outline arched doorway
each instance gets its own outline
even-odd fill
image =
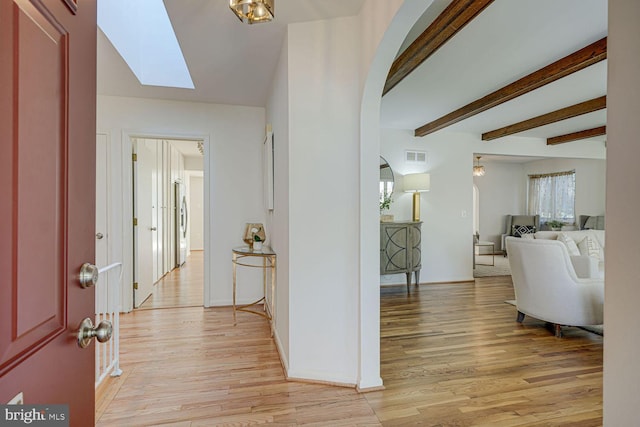
[[[397,7],[397,12],[390,22],[370,60],[370,65],[363,89],[360,120],[361,129],[360,136],[360,248],[359,319],[359,361],[357,385],[359,389],[370,389],[382,386],[382,380],[380,376],[380,307],[379,278],[379,211],[378,207],[379,189],[380,118],[381,95],[389,69],[405,37],[418,19],[432,3],[432,0],[411,1],[390,3],[386,7]]]

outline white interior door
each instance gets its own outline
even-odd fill
[[[173,265],[170,258],[171,252],[171,231],[169,221],[170,221],[171,203],[171,193],[173,189],[171,178],[170,165],[170,143],[167,141],[163,141],[163,161],[162,165],[163,177],[163,188],[162,195],[163,199],[162,208],[162,229],[163,231],[161,235],[162,239],[162,248],[163,256],[162,260],[163,268],[162,273],[163,275],[171,271]]]
[[[152,153],[153,159],[151,164],[152,174],[151,197],[151,225],[150,230],[152,231],[151,235],[152,241],[152,280],[154,284],[161,277],[160,272],[160,251],[158,235],[160,209],[159,209],[161,197],[160,198],[161,178],[161,169],[158,168],[158,164],[161,164],[161,154],[159,149],[157,140],[150,140],[146,139],[145,143],[150,153]]]
[[[155,212],[156,218],[156,233],[154,245],[156,257],[156,266],[154,276],[154,282],[159,280],[167,271],[165,267],[165,234],[166,198],[165,194],[166,190],[167,170],[165,166],[166,148],[167,142],[163,140],[156,140],[156,194]]]
[[[154,194],[157,203],[157,189],[156,146],[155,141],[140,139],[134,143],[138,161],[134,162],[134,214],[137,219],[137,225],[135,229],[135,276],[134,280],[138,285],[134,292],[134,307],[139,307],[151,294],[154,282],[154,273],[157,262],[157,226],[153,226],[157,219],[154,207]],[[154,238],[156,242],[156,251],[154,254]]]

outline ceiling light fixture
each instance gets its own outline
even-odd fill
[[[229,7],[242,22],[250,24],[268,22],[274,19],[274,0],[229,0]]]
[[[475,176],[480,177],[485,175],[485,168],[484,166],[479,164],[479,163],[481,156],[477,156],[477,164],[473,166],[473,176]]]

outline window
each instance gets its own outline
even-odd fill
[[[571,224],[575,222],[575,170],[571,171],[546,174],[529,175],[528,213],[531,215],[540,215],[540,222],[543,223],[553,220],[557,220],[562,222]]]

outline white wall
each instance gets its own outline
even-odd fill
[[[205,240],[205,305],[230,305],[232,300],[232,277],[231,248],[242,245],[242,236],[246,222],[265,222],[262,189],[261,161],[265,122],[265,109],[261,108],[106,96],[98,96],[97,109],[97,128],[109,134],[115,150],[115,158],[122,158],[121,173],[112,184],[122,190],[122,200],[111,210],[121,214],[122,221],[113,232],[123,236],[121,248],[116,248],[117,253],[112,259],[123,259],[126,266],[123,282],[128,287],[131,283],[131,239],[129,226],[131,219],[130,136],[177,138],[186,138],[205,141],[205,157],[208,180],[204,183],[205,201],[209,207],[205,214],[205,226],[206,236],[211,242],[209,249]],[[247,274],[238,292],[239,302],[247,302],[262,294],[261,275]],[[242,179],[238,179],[238,171],[242,171]],[[216,281],[207,281],[214,274]]]
[[[289,129],[288,46],[288,38],[285,37],[273,82],[268,102],[268,116],[267,121],[272,127],[274,143],[274,210],[268,213],[266,226],[267,234],[267,241],[277,254],[277,285],[275,303],[275,317],[276,329],[274,335],[286,372],[289,368],[290,346],[290,335],[289,330],[290,324],[289,299],[290,279],[289,274],[290,264],[289,255],[290,251],[289,210]]]
[[[359,195],[358,164],[358,147],[359,127],[356,119],[359,115],[359,61],[354,52],[358,51],[358,20],[354,17],[289,25],[288,40],[289,84],[289,181],[290,283],[289,290],[291,322],[289,326],[291,344],[289,366],[289,376],[355,384],[357,368],[357,311],[359,235],[358,230]]]
[[[505,227],[505,214],[524,214],[526,204],[526,178],[522,164],[484,161],[480,162],[485,166],[486,174],[481,177],[473,177],[473,181],[479,189],[479,229],[474,231],[480,232],[480,240],[494,242],[494,251],[499,251],[501,247],[501,237]]]
[[[413,131],[403,131],[383,129],[381,139],[381,155],[386,158],[401,183],[403,174],[418,172],[429,172],[431,176],[431,191],[421,194],[422,246],[422,259],[421,282],[463,281],[472,279],[471,245],[473,232],[472,217],[472,192],[473,182],[471,173],[473,137],[468,135],[444,135],[437,137],[414,138]],[[412,197],[410,193],[394,192],[390,213],[394,214],[396,220],[411,220]],[[428,163],[425,167],[418,167],[404,163],[404,155],[406,149],[414,149],[428,152]],[[380,278],[380,283],[406,283],[406,277],[402,275],[385,275]]]
[[[188,223],[189,233],[189,241],[188,250],[204,250],[204,224],[203,220],[204,206],[204,185],[203,178],[204,177],[192,174],[188,174],[189,186],[189,200],[188,204],[189,208],[189,219]]]
[[[604,425],[608,427],[638,425],[640,370],[637,365],[640,355],[640,340],[637,332],[640,328],[640,317],[638,313],[640,265],[640,247],[634,228],[640,208],[640,193],[637,189],[640,182],[640,170],[637,166],[637,161],[640,156],[640,146],[638,139],[640,127],[640,55],[631,53],[638,51],[640,36],[640,1],[609,1],[607,128],[608,149],[607,158],[606,244],[607,251],[605,277],[606,282],[604,320],[606,331],[604,350]]]
[[[184,166],[185,170],[198,171],[204,171],[203,158],[201,157],[185,156],[184,159]]]
[[[558,157],[604,159],[606,151],[603,143],[592,142],[564,144],[560,146],[547,146],[545,140],[532,138],[506,138],[489,143],[483,142],[478,135],[442,131],[420,138],[413,137],[413,130],[401,130],[383,129],[381,139],[381,155],[386,158],[395,173],[402,175],[413,172],[423,172],[404,162],[404,151],[408,149],[427,151],[429,160],[425,170],[431,174],[431,191],[421,195],[422,204],[421,218],[423,222],[422,233],[422,260],[421,283],[473,280],[471,238],[474,231],[472,219],[473,206],[472,197],[473,178],[471,173],[474,159],[474,153]],[[394,194],[394,202],[390,211],[397,220],[411,219],[411,195],[406,193]],[[380,284],[401,284],[407,282],[404,275],[381,276]]]
[[[373,258],[361,255],[363,218],[377,222],[377,184],[371,179],[371,213],[361,212],[360,174],[364,171],[358,166],[363,154],[376,162],[367,162],[370,176],[378,174],[377,123],[368,129],[375,133],[374,138],[363,138],[363,150],[358,119],[361,115],[361,108],[379,112],[380,93],[390,64],[403,37],[420,14],[416,5],[422,4],[422,11],[430,1],[410,1],[413,5],[406,12],[401,30],[377,70],[373,102],[363,102],[360,92],[387,25],[402,2],[369,0],[364,14],[358,17],[291,25],[269,101],[269,117],[275,136],[275,210],[269,221],[277,232],[273,244],[278,253],[278,289],[288,288],[289,296],[278,295],[278,300],[289,306],[277,309],[277,340],[284,357],[289,376],[358,385],[365,388],[381,384],[379,373],[379,293],[373,282],[362,279],[364,273],[377,278],[378,266],[377,248],[372,246]],[[378,236],[368,232],[363,238],[378,243]],[[368,288],[358,292],[364,282]],[[283,194],[283,187],[289,190],[289,195]],[[307,237],[311,232],[313,244]]]

